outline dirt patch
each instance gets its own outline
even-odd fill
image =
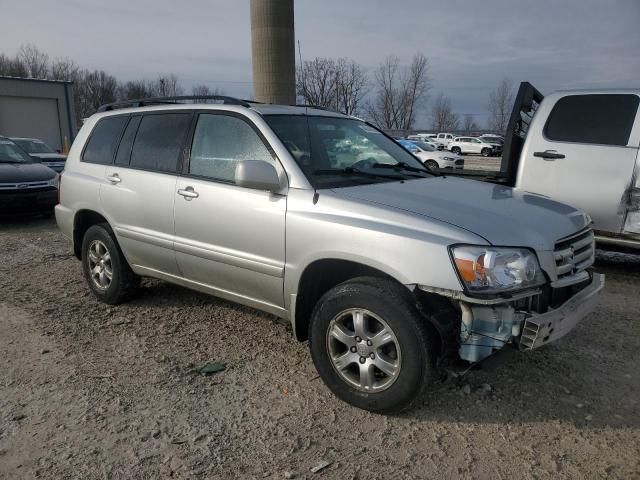
[[[69,244],[51,222],[15,224],[0,229],[0,478],[309,478],[632,478],[640,476],[640,325],[636,318],[639,310],[640,261],[631,257],[599,256],[598,268],[607,273],[607,285],[601,306],[572,335],[558,343],[527,354],[508,351],[457,381],[440,385],[424,401],[424,406],[400,416],[388,417],[357,410],[335,399],[316,375],[306,345],[294,341],[288,327],[271,316],[155,280],[145,280],[139,298],[116,308],[97,303],[83,284],[79,262],[70,254]],[[207,376],[193,372],[193,366],[213,361],[226,363],[226,370]],[[310,469],[329,463],[314,474]]]

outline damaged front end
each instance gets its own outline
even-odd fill
[[[595,248],[594,235],[589,227],[557,241],[554,250],[541,252],[536,255],[523,249],[509,249],[497,247],[452,247],[452,258],[458,269],[461,279],[467,290],[476,283],[483,285],[495,286],[500,278],[515,278],[528,288],[482,295],[467,291],[451,291],[418,285],[419,290],[448,298],[460,314],[460,325],[457,347],[459,358],[471,362],[477,362],[508,345],[512,345],[522,350],[534,349],[557,340],[568,334],[579,321],[596,308],[598,295],[604,287],[604,275],[593,273],[590,269],[595,259]]]
[[[598,295],[604,286],[604,275],[592,273],[587,280],[574,285],[555,289],[548,287],[539,292],[534,292],[527,298],[488,305],[461,301],[461,323],[459,353],[461,359],[471,362],[478,362],[506,345],[510,344],[522,350],[534,349],[560,339],[571,331],[581,319],[593,311],[598,301]]]

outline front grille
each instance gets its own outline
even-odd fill
[[[554,254],[558,279],[565,277],[574,275],[588,268],[594,263],[595,253],[595,246],[594,233],[590,227],[575,234],[560,240],[555,244]]]
[[[464,159],[459,159],[455,161],[455,165],[464,165]]]
[[[54,188],[49,185],[49,181],[45,180],[46,181],[36,181],[20,182],[4,183],[0,183],[0,191],[24,191],[26,190],[31,191],[35,189],[46,189],[47,187]]]

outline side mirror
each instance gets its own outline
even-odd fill
[[[235,171],[235,182],[237,186],[259,190],[264,190],[272,192],[278,191],[281,187],[279,178],[276,170],[274,166],[264,161],[258,160],[244,160],[237,163]]]

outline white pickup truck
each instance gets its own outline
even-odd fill
[[[592,219],[598,245],[605,249],[640,252],[640,159],[638,154],[640,145],[640,90],[599,90],[559,91],[545,97],[527,81],[520,85],[508,126],[499,172],[464,170],[455,174],[515,187],[519,190],[543,195],[586,211]]]

